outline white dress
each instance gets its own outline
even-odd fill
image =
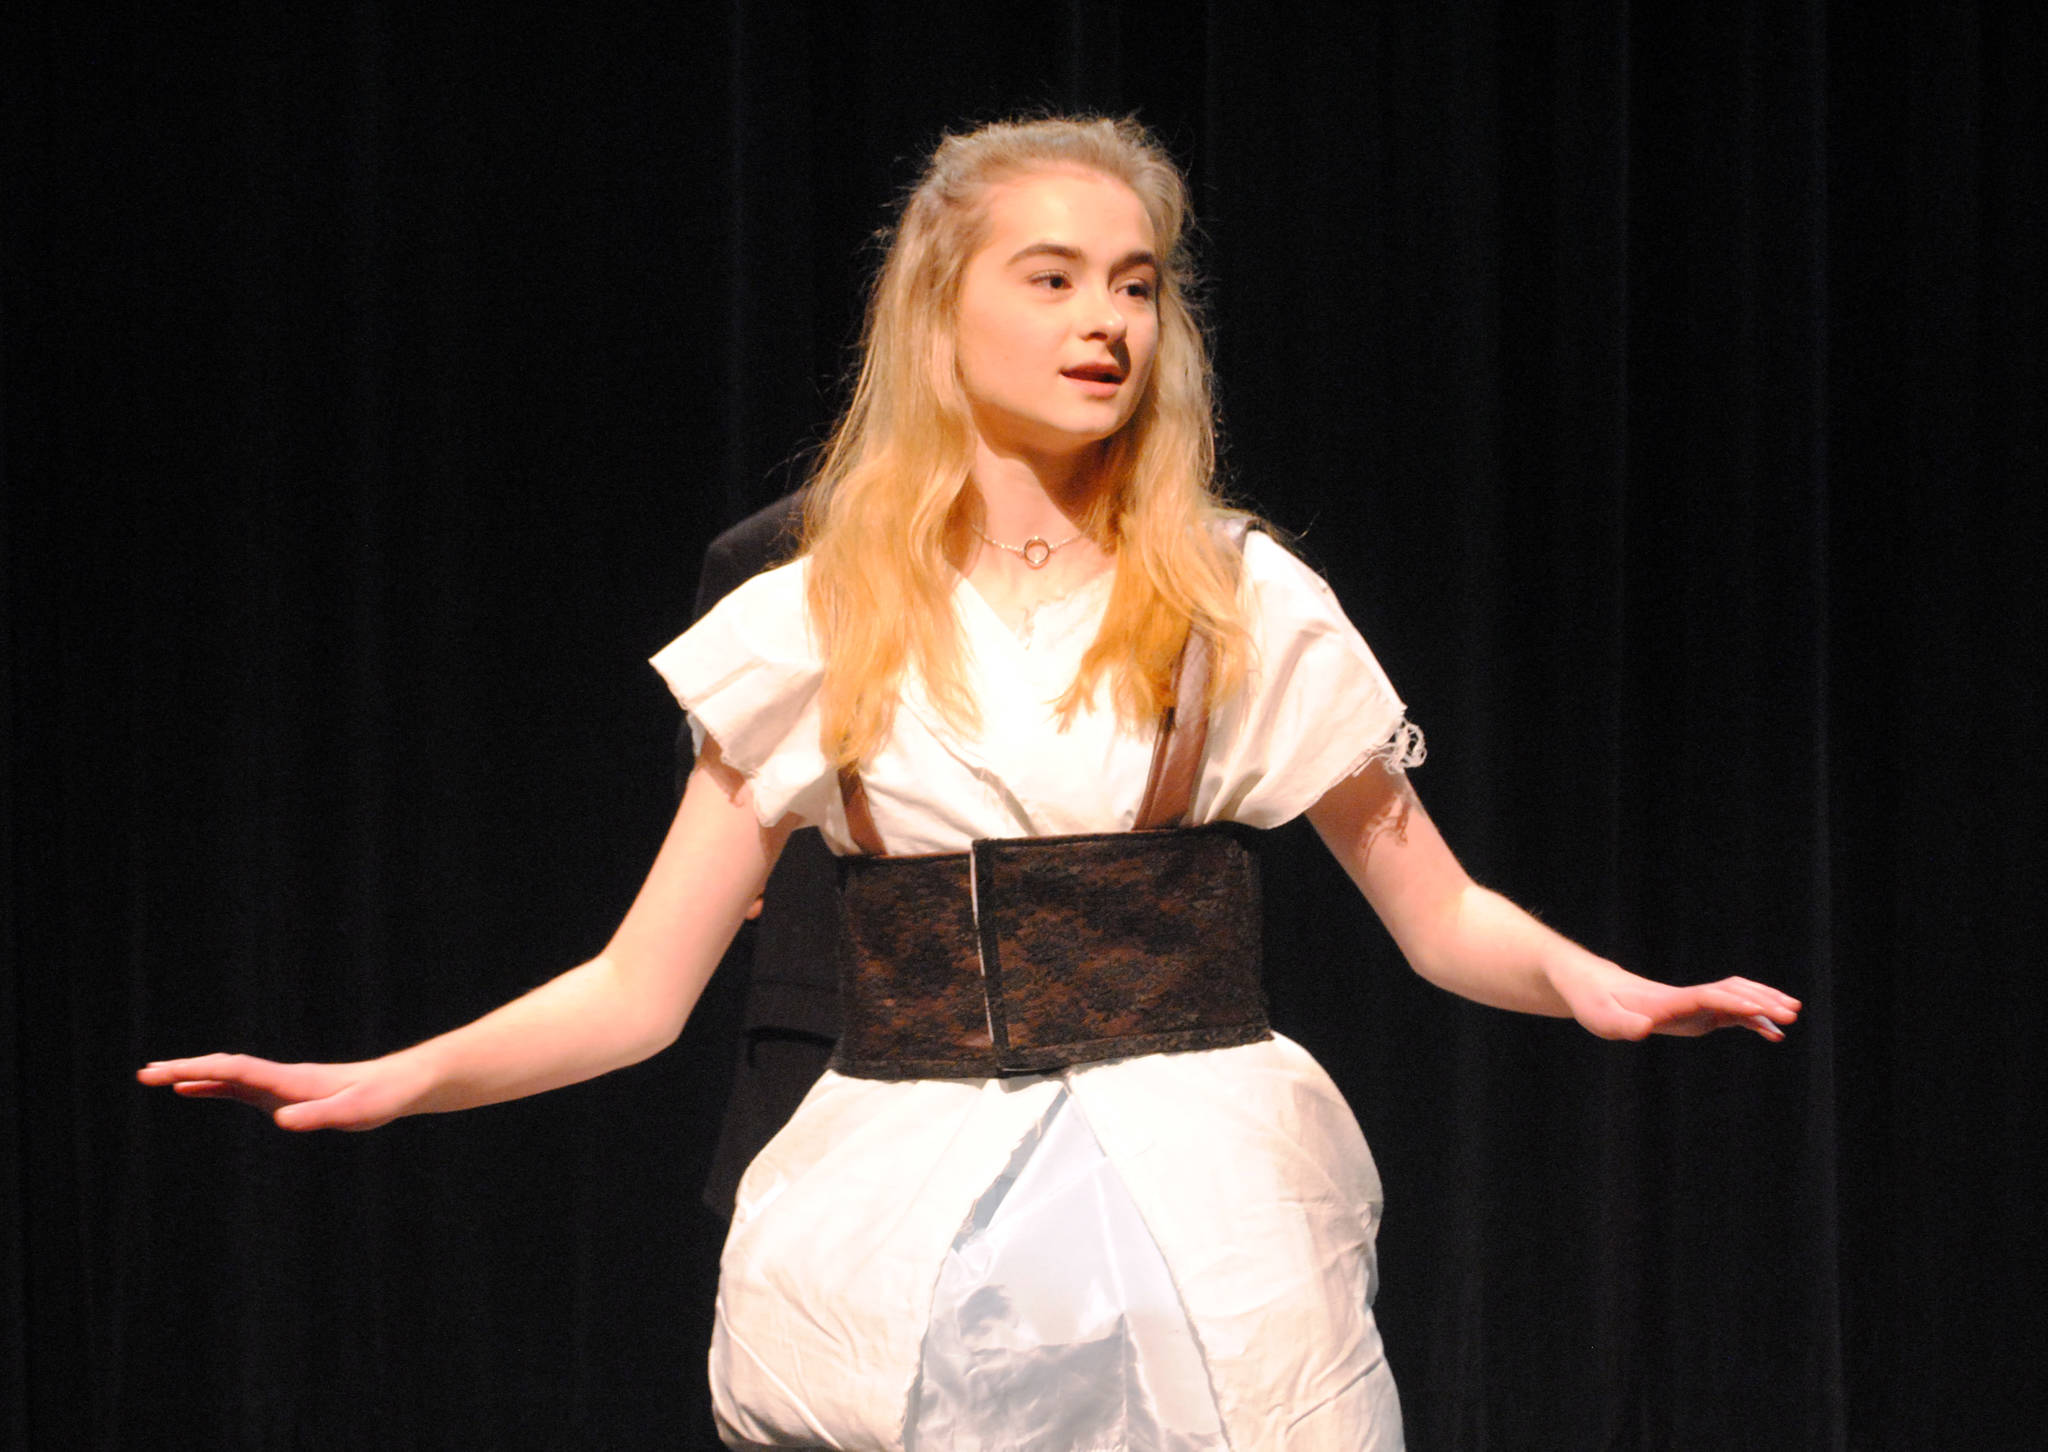
[[[1279,1037],[1243,1047],[1113,1060],[1050,1074],[987,1080],[874,1081],[827,1073],[744,1176],[722,1267],[712,1371],[715,1407],[729,1444],[969,1452],[972,1448],[1389,1449],[1402,1445],[1397,1401],[1371,1311],[1382,1188],[1350,1109],[1306,1051]],[[983,722],[973,735],[952,729],[913,680],[905,686],[888,743],[862,770],[875,825],[891,854],[963,851],[975,838],[1127,831],[1142,799],[1153,744],[1100,703],[1061,728],[1051,705],[1070,683],[1108,601],[1105,576],[1009,628],[963,579],[954,598]],[[1420,761],[1420,742],[1384,673],[1321,579],[1256,531],[1245,542],[1243,588],[1257,654],[1248,690],[1215,713],[1189,821],[1279,826],[1374,758],[1402,767]],[[805,621],[802,560],[754,578],[653,659],[702,736],[747,776],[763,822],[792,813],[819,825],[836,852],[854,851],[818,732],[819,658]]]

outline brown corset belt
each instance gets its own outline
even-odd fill
[[[842,1074],[870,1078],[984,1077],[1042,1071],[1129,1055],[1233,1046],[1270,1037],[1261,985],[1260,908],[1257,866],[1244,828],[1207,828],[976,841],[970,852],[923,857],[842,859],[840,972],[843,1030],[833,1065]]]

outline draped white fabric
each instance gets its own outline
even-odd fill
[[[1068,1410],[1135,1440],[1101,1445],[1376,1452],[1401,1446],[1398,1404],[1370,1309],[1381,1193],[1376,1170],[1348,1106],[1305,1051],[1280,1038],[1239,1048],[1141,1057],[1009,1080],[881,1082],[827,1074],[745,1176],[724,1260],[712,1365],[715,1408],[733,1445],[867,1448],[1071,1445],[1021,1428]],[[962,580],[954,597],[983,721],[975,732],[957,730],[909,682],[888,743],[862,771],[878,830],[891,853],[960,851],[977,838],[1127,830],[1142,796],[1152,743],[1098,704],[1063,727],[1052,709],[1099,625],[1109,585],[1105,577],[1039,609],[1020,638]],[[1421,759],[1397,695],[1321,580],[1265,535],[1246,543],[1243,588],[1258,658],[1247,692],[1216,715],[1190,820],[1280,825],[1376,755],[1400,767]],[[746,584],[654,661],[703,733],[749,778],[764,822],[792,812],[820,824],[837,850],[852,850],[817,731],[819,661],[804,618],[801,560]],[[1210,1429],[1186,1356],[1193,1349],[1219,1429]],[[1075,1279],[1055,1285],[1045,1268],[1071,1255]],[[995,1290],[1014,1314],[985,1315]]]
[[[1127,1452],[1219,1452],[1226,1446],[1201,1355],[1163,1259],[1124,1187],[1069,1096],[1061,1094],[975,1209],[945,1258],[937,1281],[906,1444],[907,1452],[1007,1452],[1015,1448],[1123,1449]]]

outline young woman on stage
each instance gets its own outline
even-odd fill
[[[712,1373],[721,1431],[730,1445],[910,1448],[1344,1449],[1400,1447],[1399,1407],[1371,1311],[1381,1185],[1352,1113],[1308,1054],[1268,1030],[1258,987],[1258,891],[1243,834],[1306,814],[1419,973],[1456,993],[1504,1008],[1571,1018],[1607,1038],[1745,1027],[1776,1041],[1799,1004],[1748,979],[1679,988],[1646,980],[1567,941],[1465,875],[1407,782],[1422,742],[1374,658],[1319,577],[1215,498],[1210,372],[1188,291],[1185,184],[1168,158],[1133,122],[1052,119],[991,126],[943,141],[905,208],[871,298],[857,388],[815,478],[803,554],[743,586],[655,659],[698,733],[699,763],[647,880],[605,952],[468,1026],[367,1063],[289,1065],[225,1054],[148,1065],[143,1082],[260,1105],[287,1129],[350,1128],[534,1094],[645,1058],[673,1041],[795,822],[817,823],[843,860],[845,1033],[835,1064],[744,1177],[724,1259]]]

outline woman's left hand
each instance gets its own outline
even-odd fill
[[[1799,1000],[1765,984],[1737,976],[1693,986],[1673,986],[1640,977],[1608,962],[1578,963],[1550,975],[1553,986],[1582,1026],[1602,1038],[1640,1040],[1652,1034],[1699,1036],[1721,1028],[1744,1027],[1774,1042],[1784,1040],[1783,1028],[1796,1020],[1801,1006]]]

